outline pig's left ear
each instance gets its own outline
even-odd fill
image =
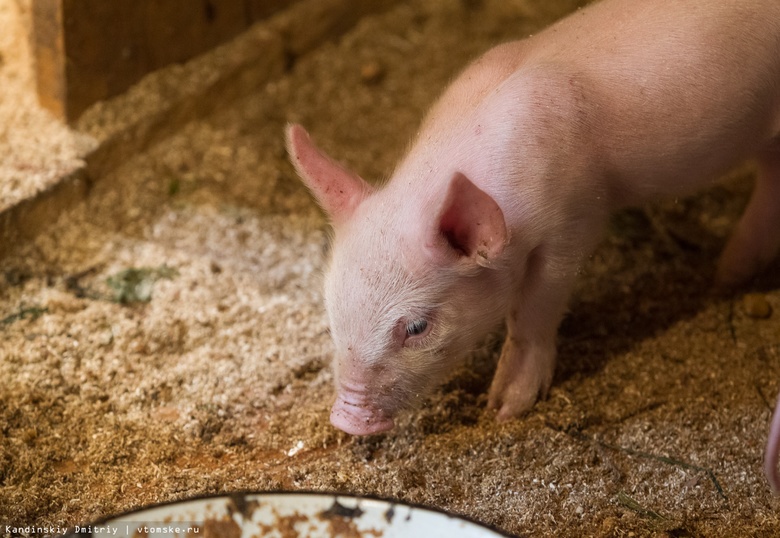
[[[449,183],[444,200],[436,220],[438,232],[458,254],[472,259],[479,265],[489,267],[503,251],[508,239],[506,225],[503,212],[494,199],[478,187],[463,174],[457,171]]]

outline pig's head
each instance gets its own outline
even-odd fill
[[[287,131],[288,148],[293,164],[331,220],[335,231],[331,262],[326,274],[324,295],[335,351],[334,368],[338,395],[331,414],[331,423],[350,434],[364,435],[392,429],[394,414],[418,399],[454,367],[456,360],[474,348],[479,339],[502,319],[505,313],[509,285],[504,279],[505,271],[496,270],[508,239],[503,214],[494,200],[457,171],[443,185],[441,195],[427,202],[415,193],[393,192],[391,184],[378,190],[318,150],[302,127],[292,124]]]

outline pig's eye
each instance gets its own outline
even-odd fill
[[[395,341],[398,345],[406,347],[413,347],[423,345],[426,339],[427,335],[431,332],[433,324],[431,320],[430,316],[423,315],[423,317],[414,318],[406,317],[399,319],[395,328]]]
[[[428,325],[428,321],[423,318],[412,320],[406,324],[406,333],[407,337],[413,337],[423,335],[427,331]]]

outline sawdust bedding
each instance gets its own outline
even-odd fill
[[[28,33],[28,29],[31,25],[31,0],[1,0],[0,8],[0,211],[52,185],[57,179],[83,165],[80,157],[95,144],[92,138],[68,129],[37,105],[34,88],[35,84]]]
[[[69,526],[155,502],[237,490],[306,489],[388,496],[458,512],[521,536],[780,536],[779,501],[771,495],[759,468],[773,401],[780,387],[780,283],[777,266],[747,290],[758,295],[718,295],[708,291],[714,259],[750,192],[750,168],[739,171],[702,195],[616,215],[606,239],[585,267],[560,336],[560,364],[550,397],[522,419],[500,425],[483,409],[502,334],[491,335],[473,357],[416,410],[405,414],[391,434],[351,438],[327,424],[333,378],[328,366],[331,350],[319,291],[328,244],[326,222],[287,164],[281,132],[288,119],[305,123],[325,148],[367,177],[380,178],[392,168],[429,103],[466,60],[499,41],[533,32],[576,6],[576,2],[466,2],[441,0],[400,6],[383,15],[366,19],[345,37],[299,60],[286,76],[243,100],[226,106],[129,161],[95,185],[89,199],[2,262],[0,277],[0,524]]]

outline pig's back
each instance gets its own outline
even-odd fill
[[[780,131],[780,0],[608,0],[580,10],[528,41],[522,68],[538,64],[570,73],[579,86],[592,128],[592,142],[598,144],[600,155],[612,166],[609,171],[626,185],[626,203],[656,195],[697,189],[700,180],[723,172],[737,161],[746,158]]]

